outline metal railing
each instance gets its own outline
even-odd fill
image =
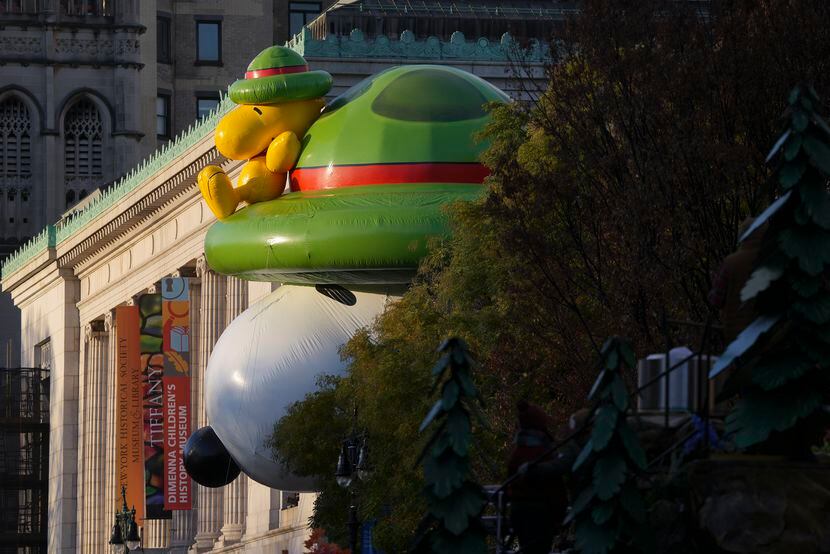
[[[37,368],[0,368],[0,552],[28,552],[33,554],[47,551],[46,547],[49,435],[49,396],[50,382],[48,370]]]
[[[640,385],[636,390],[629,394],[629,404],[634,415],[640,416],[637,410],[637,401],[646,390],[663,380],[664,392],[663,421],[665,428],[669,428],[670,422],[671,374],[687,366],[691,360],[705,358],[711,359],[712,331],[719,327],[712,325],[711,317],[706,323],[679,321],[663,318],[663,331],[667,348],[666,369]],[[485,521],[495,534],[496,540],[496,554],[519,554],[520,551],[511,550],[505,543],[505,530],[509,528],[504,514],[510,503],[505,497],[507,489],[513,482],[522,477],[523,473],[514,473],[499,485],[485,487],[489,504],[495,512],[495,516],[486,516]],[[698,350],[670,365],[668,353],[672,346],[670,330],[672,326],[676,327],[703,328]],[[528,469],[548,460],[572,441],[577,440],[587,431],[591,430],[591,422],[598,405],[594,403],[584,421],[565,438],[554,442],[545,452],[526,464]],[[704,376],[697,379],[698,389],[695,394],[701,411],[699,415],[706,430],[710,428],[711,422],[709,409],[711,389],[707,371]],[[668,448],[650,460],[646,472],[655,472],[663,460],[681,449],[698,431],[694,428],[691,432],[683,435]],[[708,432],[704,432],[702,450],[704,455],[708,455],[711,447]],[[697,368],[702,374],[706,365],[698,363]]]

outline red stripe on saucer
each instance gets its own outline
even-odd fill
[[[249,71],[245,73],[245,79],[253,79],[275,75],[295,73],[306,72],[309,70],[307,65],[302,65],[300,66],[291,66],[279,68],[272,68],[259,70]]]
[[[480,163],[405,163],[329,166],[293,169],[290,175],[291,190],[295,191],[302,190],[319,190],[352,186],[415,183],[482,183],[490,171]]]

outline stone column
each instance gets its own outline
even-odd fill
[[[104,524],[105,507],[100,500],[103,496],[105,480],[105,460],[104,429],[106,421],[107,340],[103,321],[93,321],[84,326],[84,343],[82,373],[80,380],[79,417],[79,480],[77,484],[78,492],[79,552],[100,552],[109,538]]]
[[[105,438],[106,452],[106,482],[102,502],[106,514],[105,527],[111,529],[114,522],[114,514],[121,506],[119,502],[120,494],[118,490],[116,440],[117,442],[117,390],[118,344],[116,338],[116,331],[114,311],[109,311],[104,318],[104,326],[109,338],[107,349],[108,367],[107,396],[108,400]]]
[[[85,529],[86,517],[86,507],[85,503],[86,493],[82,485],[86,472],[86,467],[84,455],[84,427],[86,404],[87,373],[85,370],[88,344],[91,333],[90,325],[86,324],[81,327],[81,340],[78,365],[79,369],[77,407],[78,414],[77,435],[77,469],[75,485],[76,511],[77,511],[75,519],[77,525],[75,539],[75,552],[82,552],[86,537]]]
[[[87,438],[88,450],[88,460],[90,467],[90,477],[87,483],[90,499],[92,503],[91,509],[92,543],[94,552],[101,552],[105,550],[109,536],[106,523],[107,511],[101,500],[104,496],[105,476],[105,462],[106,450],[105,445],[108,372],[109,370],[107,357],[109,340],[105,332],[105,326],[103,320],[93,321],[93,333],[89,351],[94,370],[92,376],[91,400]]]
[[[198,380],[199,400],[196,416],[195,428],[201,427],[209,423],[206,416],[204,400],[204,374],[210,354],[225,325],[225,307],[226,281],[224,277],[210,270],[203,255],[197,261],[197,275],[201,280],[199,340],[199,363],[196,375]],[[215,541],[219,538],[223,515],[223,497],[222,490],[203,487],[196,485],[198,509],[197,514],[197,529],[195,549],[199,552],[211,550]]]
[[[152,549],[157,549],[162,550],[167,548],[170,542],[171,520],[145,520],[142,532],[142,538],[143,548]]]
[[[199,357],[200,300],[201,284],[199,279],[189,278],[190,302],[190,346],[191,402],[191,429],[196,430],[196,415],[200,401],[198,397],[198,382],[196,376],[200,362]],[[174,511],[171,526],[171,554],[184,554],[194,542],[196,519],[198,508],[195,482],[191,488],[191,497],[192,509],[188,511]],[[190,277],[191,273],[182,272],[173,276]],[[192,276],[196,276],[194,271]]]
[[[248,485],[247,476],[241,474],[235,480],[224,488],[224,524],[221,531],[222,535],[220,542],[221,547],[239,542],[245,530],[245,523],[247,507],[247,491]],[[247,282],[230,276],[227,280],[226,313],[226,324],[230,324],[239,314],[247,308],[248,302],[248,291]]]

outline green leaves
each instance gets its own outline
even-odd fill
[[[813,165],[822,171],[826,175],[830,175],[830,147],[824,142],[820,140],[817,136],[810,134],[804,138],[803,145],[804,151],[809,155],[810,161]]]
[[[624,413],[627,409],[629,400],[628,397],[628,392],[622,379],[619,374],[615,374],[611,386],[611,397],[617,409]]]
[[[727,432],[734,434],[736,445],[742,448],[765,442],[773,431],[787,433],[801,420],[819,409],[822,399],[828,395],[828,380],[815,378],[830,356],[830,293],[826,280],[830,264],[830,196],[827,189],[827,179],[830,173],[830,128],[814,110],[821,104],[812,88],[796,87],[789,96],[790,128],[772,149],[771,155],[782,149],[784,159],[777,169],[778,181],[787,192],[761,215],[767,218],[777,212],[779,216],[774,221],[758,255],[765,263],[755,270],[741,292],[741,300],[758,299],[759,316],[727,348],[710,373],[710,378],[734,363],[740,365],[750,358],[753,364],[748,382],[741,383],[742,393],[740,400],[727,419]],[[810,439],[795,435],[792,444]],[[774,293],[760,294],[774,286]],[[758,340],[764,333],[769,335],[765,341]],[[810,444],[800,444],[795,448],[808,448]],[[781,256],[790,260],[782,263]]]
[[[811,275],[818,275],[830,260],[830,233],[817,227],[791,226],[779,232],[778,241],[781,250],[791,258],[797,259],[800,269]]]
[[[458,407],[450,413],[447,420],[446,432],[446,436],[448,436],[454,452],[459,456],[466,456],[472,436],[472,432],[470,418],[462,408]]]
[[[639,492],[635,484],[631,483],[627,483],[622,489],[620,496],[620,503],[624,510],[637,522],[643,522],[646,518],[646,512],[645,505]]]
[[[438,400],[433,406],[430,411],[424,419],[421,424],[419,428],[419,432],[423,432],[423,431],[435,418],[442,410],[443,400]]]
[[[798,383],[791,382],[786,385],[769,391],[757,389],[753,389],[740,399],[735,409],[726,419],[727,433],[735,433],[735,443],[740,449],[762,442],[768,438],[771,432],[788,430],[794,426],[798,420],[808,416],[821,407],[822,391],[814,387],[799,386]]]
[[[745,240],[750,236],[761,226],[783,207],[784,207],[792,195],[792,191],[787,191],[766,208],[753,222],[749,227],[741,236],[738,240],[741,242]]]
[[[717,361],[710,371],[709,377],[711,380],[732,364],[737,357],[741,356],[754,346],[761,336],[770,330],[783,317],[779,314],[771,316],[760,316],[741,332],[735,340],[727,346],[727,348]]]
[[[460,339],[451,338],[444,342],[438,350],[443,353],[433,370],[435,381],[433,391],[441,384],[441,398],[437,400],[419,428],[422,432],[432,421],[439,420],[440,424],[424,448],[422,458],[425,485],[424,490],[428,505],[428,512],[421,524],[424,534],[417,545],[430,544],[432,552],[475,554],[483,553],[486,549],[485,533],[478,518],[485,505],[485,499],[481,487],[469,479],[470,468],[469,449],[472,439],[472,426],[466,404],[475,406],[477,392],[470,375],[470,369],[474,363],[467,350],[466,344]]]
[[[574,463],[572,471],[576,472],[583,465],[585,461],[587,461],[593,450],[593,443],[590,439],[584,446]]]
[[[801,316],[813,323],[820,324],[826,323],[830,321],[830,293],[824,292],[808,299],[796,301],[792,304],[792,312]]]
[[[647,461],[637,435],[626,422],[626,413],[629,403],[628,394],[620,372],[623,367],[633,367],[636,359],[629,343],[617,337],[610,337],[601,348],[601,369],[588,398],[598,401],[594,414],[590,439],[586,441],[573,466],[573,471],[579,475],[576,480],[585,483],[564,523],[575,520],[578,549],[583,552],[608,552],[634,545],[633,552],[648,541],[648,530],[645,524],[645,509],[636,484],[635,473],[646,468]]]
[[[618,493],[622,484],[625,480],[627,469],[625,461],[621,456],[614,454],[609,454],[599,459],[594,466],[593,471],[593,479],[594,489],[598,498],[602,500],[608,500]]]
[[[809,118],[807,114],[803,111],[799,109],[795,109],[792,118],[792,126],[795,131],[799,132],[803,132],[807,127],[809,123]]]
[[[778,139],[769,152],[765,160],[766,163],[770,163],[768,162],[775,157],[792,133],[788,128]]]
[[[442,391],[442,406],[445,411],[451,410],[455,405],[458,400],[460,389],[459,384],[455,381],[449,381],[444,384]]]
[[[616,531],[609,525],[596,525],[591,518],[586,520],[578,524],[576,528],[576,545],[578,550],[584,554],[604,554],[612,549],[616,541],[617,535]]]
[[[787,190],[794,186],[800,180],[806,169],[806,164],[802,161],[798,160],[789,162],[783,164],[778,175],[778,179],[784,190]]]
[[[794,159],[798,154],[801,150],[802,140],[803,136],[800,134],[795,134],[790,137],[787,141],[784,150],[784,154],[785,160],[790,161]]]
[[[451,495],[454,490],[462,486],[469,468],[469,460],[465,457],[449,454],[436,457],[430,456],[424,459],[424,474],[428,489],[434,497],[440,498],[444,498]]]
[[[483,508],[486,502],[480,489],[469,483],[465,483],[452,494],[431,502],[429,509],[429,513],[444,523],[444,527],[451,533],[455,535],[461,535],[468,527],[471,519],[476,518]]]
[[[766,391],[773,390],[793,379],[800,377],[809,369],[816,364],[809,358],[794,350],[786,350],[786,351],[773,354],[765,357],[753,368],[752,381]]]
[[[626,425],[621,427],[619,433],[623,444],[629,457],[636,465],[640,469],[645,470],[647,463],[645,453],[640,444],[639,439],[634,431],[628,426]]]
[[[763,266],[755,270],[745,284],[740,295],[741,301],[744,302],[753,298],[765,290],[776,280],[783,275],[783,269]]]
[[[594,420],[594,425],[591,437],[594,451],[600,451],[606,447],[610,439],[614,433],[617,421],[618,412],[613,405],[606,405],[599,408]]]

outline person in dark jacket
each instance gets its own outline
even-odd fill
[[[745,302],[741,301],[741,291],[755,268],[757,258],[768,223],[763,223],[749,237],[739,244],[737,250],[725,258],[713,281],[713,286],[709,294],[709,301],[712,306],[719,309],[724,330],[723,335],[727,344],[733,341],[741,331],[749,325],[756,318],[754,299]],[[739,237],[750,227],[755,218],[748,218],[740,225],[739,232]]]
[[[562,527],[568,504],[568,495],[562,476],[568,472],[574,460],[564,458],[561,452],[552,452],[538,463],[532,463],[551,449],[554,443],[549,427],[549,417],[538,407],[523,400],[517,406],[519,426],[508,464],[509,475],[521,474],[510,486],[508,493],[511,504],[511,525],[520,545],[522,554],[549,554],[554,539]]]

